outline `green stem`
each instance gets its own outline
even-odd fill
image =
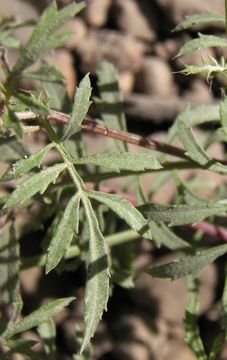
[[[111,235],[105,237],[105,241],[110,247],[122,244],[136,239],[140,238],[139,234],[132,230],[127,230]],[[46,262],[46,254],[42,254],[44,255],[35,256],[27,259],[22,259],[20,270],[24,270],[37,266],[45,266]],[[78,246],[74,245],[69,248],[64,258],[65,259],[69,259],[80,256],[80,250]]]

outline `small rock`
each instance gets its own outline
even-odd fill
[[[72,34],[69,40],[65,45],[66,48],[71,49],[75,49],[80,45],[82,41],[86,41],[85,39],[86,33],[87,35],[87,30],[86,26],[82,18],[77,17],[77,18],[72,19],[65,24],[63,28],[63,30],[72,32]]]
[[[119,32],[111,30],[93,30],[89,32],[89,33],[85,41],[79,46],[78,51],[81,58],[82,70],[84,72],[94,72],[97,68],[100,63],[103,59],[109,60],[111,62],[121,71],[129,70],[133,72],[138,71],[141,65],[142,58],[147,48],[144,44],[130,36],[120,34]]]
[[[171,96],[176,95],[177,91],[176,87],[174,83],[172,74],[170,66],[164,61],[157,57],[152,56],[143,58],[141,70],[137,74],[136,79],[136,83],[135,88],[140,92],[148,94],[164,96]]]
[[[96,27],[100,27],[104,26],[107,21],[108,17],[108,13],[111,5],[112,4],[112,0],[87,0],[86,8],[84,14],[85,19],[87,23],[91,26]]]
[[[134,0],[116,0],[114,4],[115,4],[114,9],[114,18],[120,30],[126,33],[143,40],[150,41],[154,40],[156,36],[154,30],[152,29],[147,17],[142,12],[140,8],[138,3]]]

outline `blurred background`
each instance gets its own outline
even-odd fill
[[[205,76],[185,76],[179,73],[184,68],[184,64],[198,65],[210,56],[218,58],[222,55],[218,50],[204,50],[182,58],[176,58],[179,48],[188,40],[196,36],[199,32],[225,35],[225,28],[221,25],[199,27],[179,33],[170,31],[187,15],[209,11],[224,14],[224,0],[87,0],[85,10],[64,27],[73,32],[71,39],[65,46],[48,55],[45,59],[60,69],[65,76],[68,95],[72,100],[77,84],[85,74],[90,71],[95,94],[97,78],[96,72],[102,60],[107,60],[114,64],[119,72],[119,82],[124,98],[124,108],[126,113],[128,130],[147,136],[153,134],[163,140],[167,130],[178,114],[187,104],[198,105],[204,103],[215,103],[220,96],[219,89],[221,85],[226,85],[225,79],[219,78],[210,88]],[[108,306],[109,310],[99,327],[94,341],[93,360],[195,360],[195,357],[184,344],[184,333],[183,326],[184,310],[188,300],[185,281],[179,280],[172,283],[168,280],[158,280],[144,274],[137,280],[135,288],[126,290],[116,285]],[[61,354],[59,359],[69,360],[75,349],[75,324],[83,324],[83,302],[85,274],[84,268],[74,272],[63,273],[58,275],[54,272],[45,277],[39,267],[22,273],[21,281],[25,302],[24,313],[28,313],[36,308],[43,300],[56,296],[70,296],[75,295],[78,299],[73,306],[57,318],[58,334],[57,339]],[[218,299],[220,288],[220,269],[211,264],[201,274],[201,294],[200,321],[202,336],[208,349],[218,331]],[[0,17],[13,16],[20,20],[39,18],[42,12],[51,1],[47,0],[0,0]],[[174,258],[166,253],[155,252],[150,242],[141,240],[139,255],[136,260],[138,269],[161,254],[164,261]],[[174,188],[168,183],[167,187],[155,196],[154,200],[160,203],[168,201],[173,196]],[[25,45],[33,28],[27,27],[16,31],[17,38]],[[31,80],[24,80],[19,86],[29,89],[36,89],[37,84]],[[100,143],[90,137],[88,141],[93,152],[100,148]],[[10,64],[14,63],[17,56],[17,50],[10,50],[9,55]],[[218,182],[222,177],[213,173],[207,180]],[[227,347],[220,355],[219,360],[227,360]],[[60,0],[56,2],[61,7],[72,1]],[[123,190],[116,181],[113,185],[116,192]],[[215,155],[220,156],[224,153],[217,147]],[[36,337],[36,333],[31,333],[28,338]],[[36,137],[37,142],[42,141],[41,137]],[[30,137],[30,146],[35,139]],[[36,237],[43,235],[39,233]]]

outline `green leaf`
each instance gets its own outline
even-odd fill
[[[151,232],[146,231],[145,233],[142,233],[143,237],[148,238],[150,238],[149,234],[150,234],[152,239],[154,240],[158,247],[163,246],[167,247],[169,249],[173,250],[182,249],[190,247],[190,244],[185,241],[179,237],[172,231],[162,222],[156,222],[152,220],[148,220],[149,231]]]
[[[188,280],[188,289],[190,296],[190,302],[186,309],[184,322],[185,326],[185,341],[189,347],[196,356],[196,359],[201,360],[207,360],[207,356],[200,336],[200,333],[197,319],[199,307],[198,292],[199,294],[198,280],[190,277]]]
[[[27,359],[41,360],[41,359],[38,353],[37,355],[36,352],[32,350],[32,347],[36,345],[37,343],[37,341],[26,339],[19,339],[13,340],[11,339],[7,341],[7,346],[11,349],[7,353],[6,359],[8,360],[12,358],[12,354],[16,354],[17,353],[25,355]]]
[[[225,17],[216,13],[206,12],[207,13],[188,15],[190,16],[185,16],[185,19],[179,24],[174,28],[173,32],[178,31],[184,30],[192,27],[196,25],[205,25],[217,23],[225,24]]]
[[[88,192],[89,197],[94,199],[106,205],[113,211],[121,218],[125,220],[132,229],[138,232],[142,230],[147,224],[147,222],[138,210],[132,205],[127,201],[121,197],[117,195],[109,194],[101,192],[91,191]]]
[[[187,122],[188,118],[188,108],[178,116],[177,121],[177,133],[182,143],[187,151],[186,154],[193,160],[201,165],[205,168],[214,171],[223,173],[227,173],[227,166],[224,165],[212,159],[209,155],[201,146],[194,136],[192,132],[190,123]]]
[[[220,352],[224,347],[226,340],[225,335],[224,333],[220,333],[215,339],[212,345],[211,351],[210,351],[208,360],[216,360],[218,357],[218,355]]]
[[[73,110],[71,115],[70,120],[65,130],[64,137],[63,135],[63,140],[67,139],[73,135],[81,129],[81,124],[86,115],[91,104],[90,98],[92,89],[90,85],[89,73],[81,80],[75,94],[74,101]]]
[[[165,205],[153,204],[147,203],[136,208],[148,219],[148,223],[151,221],[167,223],[169,226],[189,224],[192,224],[200,222],[210,216],[215,215],[225,215],[227,210],[226,205],[218,203],[214,203],[190,205]]]
[[[23,135],[23,129],[21,123],[21,122],[16,115],[12,110],[8,109],[9,110],[5,112],[2,117],[3,125],[6,128],[13,129],[18,137],[21,138]]]
[[[51,360],[55,360],[56,358],[56,347],[55,343],[56,333],[56,329],[55,324],[52,318],[50,318],[50,319],[40,324],[37,329],[40,336],[44,345],[44,349],[46,354],[48,355],[48,359]]]
[[[49,184],[56,181],[60,173],[65,169],[66,165],[61,163],[62,164],[57,164],[39,172],[39,173],[34,175],[27,179],[19,185],[17,187],[10,196],[4,208],[9,208],[21,205],[27,200],[40,191],[41,195],[47,188]]]
[[[0,297],[3,302],[11,305],[17,301],[18,294],[19,290],[19,245],[15,227],[15,224],[9,223],[1,230],[0,237]]]
[[[185,55],[196,51],[205,48],[209,48],[214,47],[223,48],[227,47],[227,40],[223,38],[217,36],[211,35],[204,35],[200,33],[199,32],[199,37],[190,41],[188,41],[185,45],[181,47],[179,52],[177,56]]]
[[[41,102],[37,99],[32,96],[28,96],[17,92],[17,94],[15,91],[14,96],[17,98],[24,104],[33,112],[41,116],[46,117],[49,115],[49,111],[48,107]]]
[[[62,83],[64,80],[65,79],[63,74],[55,67],[46,63],[43,63],[41,67],[36,71],[33,72],[25,71],[19,75],[23,78],[28,78],[41,81],[44,82],[58,83]]]
[[[227,127],[227,98],[225,98],[220,104],[220,121],[223,128]]]
[[[0,140],[0,161],[9,163],[10,162],[15,161],[22,158],[22,157],[26,157],[30,156],[30,154],[28,150],[24,144],[15,138],[11,137],[13,138],[1,139]]]
[[[27,173],[32,169],[36,167],[40,167],[45,157],[49,151],[53,146],[53,144],[49,144],[40,150],[36,153],[25,159],[22,159],[13,164],[11,168],[5,172],[1,178],[0,177],[0,182],[4,182],[18,179],[20,178]]]
[[[61,10],[57,11],[56,1],[53,1],[52,3],[43,14],[37,24],[27,44],[21,51],[19,55],[19,59],[13,69],[13,73],[18,73],[35,63],[39,57],[57,46],[64,44],[65,38],[61,38],[61,34],[56,33],[62,25],[84,8],[85,4],[83,2],[79,4],[73,3],[65,7]]]
[[[95,102],[98,109],[104,121],[107,126],[113,129],[122,130],[127,130],[126,125],[126,120],[123,107],[123,96],[120,90],[118,82],[118,71],[115,66],[111,63],[107,61],[102,61],[97,71],[98,81],[98,86],[100,95],[100,99],[95,97]],[[127,144],[117,141],[118,148],[122,150],[127,150]]]
[[[74,161],[78,164],[91,164],[107,168],[120,173],[121,170],[138,171],[143,171],[147,169],[152,170],[156,170],[162,168],[161,164],[158,161],[153,154],[149,152],[145,153],[141,153],[121,152],[113,152],[109,153],[99,153],[83,158]]]
[[[104,238],[100,231],[96,216],[88,198],[82,198],[88,223],[90,235],[89,244],[89,253],[88,276],[86,284],[85,299],[85,332],[80,352],[82,353],[88,345],[90,340],[93,336],[104,310],[106,310],[109,293],[109,279],[108,258]]]
[[[43,305],[38,309],[34,311],[30,314],[25,317],[19,322],[14,325],[7,333],[4,338],[9,338],[17,334],[33,328],[37,326],[51,318],[55,316],[60,312],[74,300],[75,300],[75,297],[69,297],[67,298],[62,298],[55,300]]]
[[[48,248],[48,252],[46,266],[46,273],[47,273],[54,269],[66,253],[70,245],[73,238],[74,234],[78,232],[79,220],[79,210],[80,198],[78,193],[71,198],[56,229],[55,235],[52,239]]]
[[[204,267],[213,262],[219,257],[224,255],[227,251],[227,244],[223,244],[225,245],[221,245],[197,252],[195,255],[187,256],[181,258],[172,262],[163,265],[151,267],[147,269],[148,273],[155,277],[176,279],[184,277],[190,275],[197,275]]]

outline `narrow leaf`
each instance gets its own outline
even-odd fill
[[[38,332],[41,338],[44,345],[44,349],[46,354],[48,355],[48,359],[51,360],[55,360],[56,358],[56,347],[55,343],[56,333],[56,327],[54,322],[52,318],[50,318],[50,319],[42,323],[38,326]]]
[[[202,147],[196,139],[192,132],[190,123],[187,122],[188,118],[188,108],[178,116],[177,121],[177,133],[182,143],[187,151],[186,154],[193,160],[201,165],[205,168],[210,170],[222,173],[227,173],[227,166],[224,165],[218,162],[213,160],[209,155]]]
[[[23,94],[16,92],[18,93],[14,93],[14,96],[17,98],[24,104],[33,112],[41,116],[46,117],[50,114],[49,113],[48,107],[41,102],[37,99],[36,99],[32,96],[27,96]]]
[[[48,250],[47,260],[46,267],[46,273],[47,273],[54,269],[66,253],[70,245],[73,238],[74,234],[78,232],[79,218],[79,208],[80,198],[78,194],[75,194],[71,199],[68,204],[58,225],[54,236],[51,241]]]
[[[89,246],[89,253],[88,276],[85,294],[85,332],[80,352],[82,353],[85,349],[93,335],[102,316],[104,310],[106,310],[109,293],[109,277],[108,262],[107,251],[104,239],[100,231],[96,216],[88,198],[82,198],[88,222],[90,235]]]
[[[21,158],[30,156],[30,154],[28,150],[23,143],[18,140],[14,138],[8,138],[6,139],[0,139],[0,161],[6,162],[10,162],[15,161]]]
[[[64,75],[56,68],[53,66],[46,63],[43,63],[41,67],[36,71],[33,72],[25,71],[22,73],[21,72],[21,77],[24,78],[28,78],[41,81],[44,82],[58,83],[62,83],[64,79]]]
[[[137,209],[127,201],[121,197],[117,195],[109,194],[101,192],[91,191],[88,192],[89,197],[90,197],[106,205],[113,211],[121,218],[125,220],[131,228],[138,232],[141,231],[144,226],[146,226],[147,222],[145,219]]]
[[[21,123],[21,122],[16,115],[12,110],[8,109],[9,110],[5,112],[2,117],[3,125],[6,128],[13,129],[18,137],[21,138],[22,138],[23,134],[23,129]]]
[[[204,35],[200,33],[199,32],[199,37],[190,41],[188,41],[185,45],[181,47],[179,52],[177,56],[185,55],[196,51],[205,48],[209,48],[214,47],[223,48],[227,47],[227,39],[212,35]]]
[[[0,182],[4,182],[18,179],[27,173],[31,170],[36,167],[40,167],[44,159],[48,152],[53,146],[53,144],[49,144],[40,150],[35,154],[31,155],[29,158],[23,159],[20,160],[13,164],[11,168],[5,172],[1,178],[0,177]]]
[[[199,295],[198,281],[189,276],[188,283],[188,289],[190,296],[190,302],[186,309],[184,322],[185,326],[185,341],[189,347],[196,356],[197,360],[208,360],[205,351],[201,338],[197,319],[199,307],[198,293]]]
[[[51,318],[55,316],[67,306],[76,298],[72,297],[69,297],[67,298],[62,298],[55,300],[43,305],[37,310],[34,311],[29,315],[25,317],[18,323],[14,325],[14,327],[9,330],[6,337],[7,338],[11,337],[17,334],[25,331],[37,326]]]
[[[215,215],[225,215],[227,210],[226,205],[217,203],[203,204],[204,203],[193,205],[169,205],[149,204],[150,203],[139,206],[138,209],[144,216],[148,221],[163,222],[167,223],[171,226],[177,225],[192,224],[197,223],[205,219],[210,216]]]
[[[99,153],[83,158],[76,160],[76,164],[92,164],[97,166],[101,166],[112,170],[118,172],[122,170],[137,171],[143,171],[147,169],[152,170],[156,170],[162,168],[161,164],[158,161],[153,154],[149,152],[145,153],[117,152],[112,152],[110,153]]]
[[[225,98],[220,104],[220,121],[223,128],[227,127],[227,98]]]
[[[60,173],[65,169],[66,165],[64,164],[57,164],[50,167],[44,170],[43,170],[27,179],[19,185],[17,187],[10,196],[4,208],[16,207],[15,206],[21,205],[27,200],[40,191],[41,195],[47,188],[49,184],[56,181]]]
[[[227,251],[227,244],[223,244],[225,245],[221,245],[197,252],[195,255],[190,256],[186,256],[172,262],[163,265],[151,267],[147,269],[148,273],[155,277],[176,279],[190,275],[197,275],[204,267],[213,262],[219,257],[224,255]]]
[[[186,248],[190,247],[189,243],[188,243],[179,237],[172,231],[162,222],[156,222],[152,220],[149,220],[148,223],[150,233],[153,240],[154,240],[158,247],[163,246],[167,247],[169,249],[174,250]],[[142,233],[143,237],[147,238],[146,234],[150,234],[146,232],[147,233]],[[150,238],[149,235],[148,238]]]
[[[126,130],[126,120],[123,107],[123,96],[120,90],[118,82],[118,72],[112,63],[106,61],[102,61],[97,71],[98,81],[98,86],[100,95],[100,99],[95,97],[95,102],[98,109],[101,114],[102,118],[107,126],[114,129],[122,130]],[[120,150],[127,150],[127,144],[117,141],[117,145]]]
[[[71,115],[70,120],[66,128],[63,138],[64,141],[73,135],[81,129],[81,124],[86,115],[91,104],[90,98],[92,89],[90,85],[90,83],[89,74],[87,74],[81,81],[77,90],[75,94],[74,101],[73,110]]]
[[[216,13],[206,12],[207,13],[188,15],[190,16],[185,16],[185,19],[179,24],[175,27],[173,31],[179,31],[187,29],[192,27],[196,25],[206,25],[210,24],[212,25],[215,23],[225,24],[225,17]]]
[[[61,35],[56,35],[56,31],[67,21],[74,16],[80,11],[84,8],[85,4],[83,2],[79,4],[73,3],[65,7],[61,10],[57,11],[56,1],[53,1],[51,5],[46,10],[41,17],[38,22],[33,32],[31,37],[25,47],[21,50],[18,61],[13,69],[13,73],[18,73],[35,63],[39,57],[60,44],[62,44],[62,41],[57,43],[56,41]]]

